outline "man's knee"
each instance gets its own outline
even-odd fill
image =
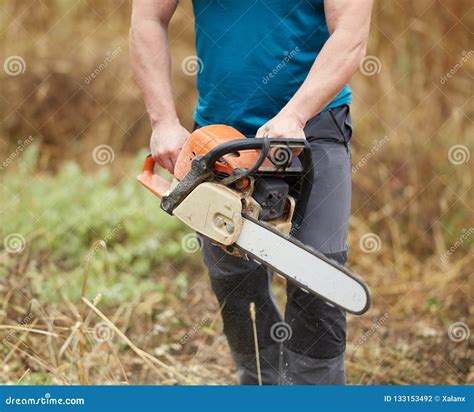
[[[202,251],[205,263],[209,271],[211,286],[221,308],[225,334],[233,351],[240,354],[254,353],[253,327],[250,317],[250,303],[254,303],[257,311],[258,325],[257,331],[259,344],[262,349],[275,344],[269,332],[272,325],[282,320],[275,306],[270,290],[270,284],[271,278],[265,266],[226,253],[220,248],[212,244],[209,239],[204,238]]]
[[[214,244],[212,240],[201,235],[200,237],[202,246],[202,253],[204,262],[208,269],[209,274],[211,278],[227,278],[239,276],[253,272],[258,269],[260,265],[253,261],[247,260],[243,258],[231,255],[227,253],[220,247]]]
[[[291,339],[286,343],[286,347],[293,352],[305,355],[312,358],[323,359],[333,358],[342,354],[345,350],[346,338],[346,319],[344,311],[307,292],[288,281],[287,286],[287,302],[285,316],[285,320],[291,328],[292,332]],[[325,255],[342,266],[347,258],[347,251]]]

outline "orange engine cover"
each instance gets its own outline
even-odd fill
[[[179,155],[175,165],[174,174],[178,180],[182,180],[185,175],[189,172],[192,160],[196,157],[204,155],[219,145],[226,142],[238,139],[247,138],[237,130],[232,127],[224,125],[209,125],[195,130],[189,137],[185,143]],[[255,150],[248,150],[233,154],[226,155],[215,164],[215,170],[231,175],[233,168],[250,168],[257,160],[259,156],[259,151]],[[272,165],[266,160],[263,165]]]

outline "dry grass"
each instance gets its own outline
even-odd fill
[[[474,383],[472,364],[472,338],[457,343],[448,338],[448,328],[455,322],[464,322],[472,331],[474,310],[472,276],[474,235],[469,235],[459,246],[459,240],[473,226],[472,161],[456,165],[447,158],[453,145],[464,145],[471,155],[474,149],[472,86],[474,58],[471,49],[472,5],[467,1],[420,1],[396,0],[376,3],[368,53],[381,61],[381,72],[370,77],[358,72],[354,79],[353,212],[350,235],[350,267],[365,277],[374,295],[373,309],[363,318],[349,318],[348,381],[357,384],[456,384]],[[162,288],[141,291],[136,296],[90,304],[62,288],[54,289],[55,299],[49,300],[30,285],[50,282],[52,263],[64,271],[54,273],[54,277],[72,276],[70,266],[54,259],[61,246],[51,251],[28,249],[15,256],[0,250],[0,338],[3,333],[0,381],[32,383],[235,383],[217,308],[209,288],[203,268],[194,258],[178,266],[187,282],[184,293],[175,291],[176,267],[157,264],[148,277]],[[117,157],[109,168],[117,183],[134,177],[138,166],[127,159],[147,143],[149,126],[139,92],[133,82],[128,62],[127,39],[130,6],[128,2],[102,1],[38,1],[32,8],[30,2],[10,0],[2,3],[0,17],[2,56],[20,55],[26,62],[26,71],[18,77],[0,71],[0,153],[4,159],[14,152],[19,140],[32,136],[40,149],[40,160],[30,179],[55,179],[47,173],[57,170],[65,158],[73,159],[91,174],[101,168],[92,161],[91,150],[98,144],[111,144]],[[171,46],[173,51],[175,95],[181,119],[190,127],[195,98],[194,79],[184,74],[180,68],[183,58],[194,53],[192,20],[189,4],[184,1],[171,27]],[[2,205],[2,238],[17,226],[3,224],[24,219],[12,200]],[[25,236],[33,246],[55,228],[32,226]],[[102,342],[94,337],[94,326],[103,321],[115,336]],[[107,57],[107,51],[115,52],[113,61],[91,82],[84,81]],[[360,241],[373,232],[378,246],[372,253],[363,252]],[[93,279],[83,293],[90,303],[96,298]],[[106,283],[111,289],[124,281],[119,270]],[[92,230],[81,243],[90,247],[100,236]],[[97,254],[98,270],[106,271],[107,263]],[[82,278],[82,265],[73,274],[74,283]],[[1,175],[10,176],[18,166],[19,160]],[[128,248],[127,238],[117,240],[116,247]],[[127,214],[127,219],[141,219],[140,214]],[[445,81],[440,80],[453,69],[455,73]],[[445,260],[445,253],[454,246],[454,252]],[[277,285],[277,295],[281,298],[281,285]]]

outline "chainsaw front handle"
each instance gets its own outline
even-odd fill
[[[170,190],[171,186],[171,182],[167,180],[158,174],[154,171],[156,163],[151,154],[146,157],[144,162],[143,171],[137,178],[140,183],[154,194],[161,199]]]

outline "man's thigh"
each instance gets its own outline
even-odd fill
[[[334,254],[343,251],[347,251],[347,237],[351,203],[351,158],[349,144],[351,132],[349,108],[345,106],[336,111],[322,113],[316,118],[309,121],[305,131],[309,142],[311,146],[314,169],[314,176],[313,189],[306,209],[302,226],[295,236],[304,243],[325,254]]]
[[[351,134],[349,108],[343,107],[332,113],[326,112],[309,122],[305,131],[311,146],[315,173],[313,188],[301,228],[295,235],[299,240],[321,252],[341,265],[345,264],[347,257],[347,237],[351,197],[351,162],[349,144]],[[293,352],[313,358],[322,359],[334,358],[345,351],[346,322],[344,311],[331,305],[288,282],[287,287],[288,299],[285,316],[286,321],[290,324],[293,334],[286,347]]]

